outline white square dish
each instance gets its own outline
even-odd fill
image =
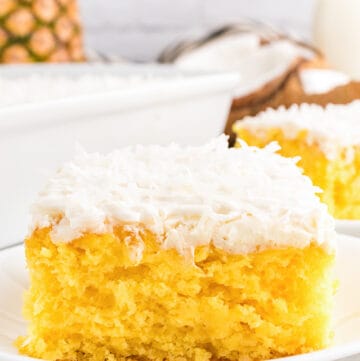
[[[155,77],[156,81],[147,81],[136,86],[123,86],[118,90],[104,90],[94,91],[90,94],[64,95],[59,99],[44,96],[44,100],[0,106],[0,225],[3,237],[0,242],[0,247],[17,242],[23,238],[26,233],[28,221],[27,216],[30,205],[49,173],[53,172],[59,165],[73,156],[75,145],[79,144],[90,152],[107,152],[113,149],[136,143],[149,144],[163,144],[175,141],[184,144],[199,144],[222,132],[231,102],[233,89],[238,84],[238,76],[234,74],[181,72],[169,67],[109,65],[49,65],[35,66],[5,66],[0,68],[0,79],[12,79],[21,85],[21,79],[36,74],[41,76],[73,78],[84,74],[113,75],[120,77]],[[24,87],[28,93],[32,90]]]

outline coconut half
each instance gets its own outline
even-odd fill
[[[309,60],[315,56],[313,51],[288,40],[279,38],[270,42],[264,43],[263,39],[257,34],[243,33],[238,34],[233,34],[214,39],[190,51],[186,51],[174,61],[175,65],[179,68],[189,70],[226,71],[232,71],[237,72],[240,76],[240,82],[234,93],[234,99],[248,97],[253,93],[266,90],[271,92],[273,88],[279,85],[304,59]]]
[[[162,62],[171,62],[181,69],[209,71],[234,71],[240,75],[240,81],[235,91],[231,110],[225,129],[225,133],[234,136],[232,129],[233,122],[248,115],[254,115],[269,107],[276,108],[280,106],[288,107],[293,104],[310,103],[325,105],[329,103],[344,104],[360,97],[360,82],[351,81],[348,76],[329,68],[320,52],[306,44],[283,34],[265,24],[253,22],[242,22],[236,25],[224,27],[199,40],[188,42],[183,42],[171,48],[166,49],[158,59]]]

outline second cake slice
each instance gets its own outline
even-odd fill
[[[356,101],[348,105],[330,105],[325,108],[315,105],[304,104],[300,106],[294,106],[289,109],[280,108],[276,110],[270,109],[254,117],[248,117],[236,123],[233,129],[239,139],[245,140],[249,145],[263,147],[273,141],[278,142],[281,148],[279,153],[287,157],[300,156],[298,164],[312,180],[314,184],[320,187],[324,191],[318,195],[328,205],[330,212],[338,219],[360,219],[360,102]]]

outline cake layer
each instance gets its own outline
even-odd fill
[[[332,337],[330,326],[334,285],[332,270],[334,257],[314,242],[304,248],[288,247],[263,251],[242,255],[228,253],[212,245],[195,247],[193,261],[189,261],[173,249],[165,250],[160,247],[156,235],[140,226],[126,225],[114,228],[113,233],[99,235],[87,233],[70,243],[53,243],[48,228],[36,230],[26,241],[26,253],[32,286],[25,297],[25,317],[31,321],[27,336],[16,341],[21,352],[31,356],[52,360],[101,361],[130,360],[192,360],[197,361],[222,360],[262,360],[316,350],[328,345]],[[140,243],[144,245],[142,258],[134,257],[133,249]]]
[[[114,225],[140,223],[153,232],[164,250],[174,248],[181,254],[190,254],[196,246],[211,244],[228,252],[239,254],[264,249],[291,246],[302,248],[313,242],[331,250],[334,236],[332,219],[315,194],[317,190],[295,165],[295,160],[284,158],[276,154],[277,147],[273,145],[262,150],[244,145],[241,149],[229,149],[224,135],[205,145],[197,147],[182,147],[175,145],[164,147],[157,146],[125,148],[106,155],[82,153],[62,168],[49,182],[33,207],[33,229],[52,227],[51,237],[54,242],[69,242],[87,232],[101,234],[111,232]]]

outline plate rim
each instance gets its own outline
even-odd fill
[[[335,224],[353,225],[360,225],[360,218],[359,220],[351,219],[335,219]]]

